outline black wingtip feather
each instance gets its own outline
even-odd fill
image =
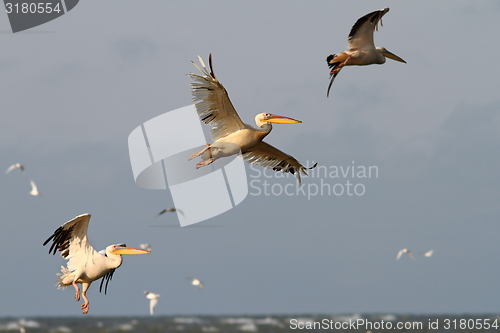
[[[210,71],[211,76],[215,79],[216,78],[213,70],[212,61],[212,55],[210,52],[209,57],[209,65],[210,69],[211,73]]]
[[[109,281],[111,280],[115,271],[115,269],[112,269],[111,271],[106,274],[106,275],[102,277],[99,289],[99,292],[102,292],[102,288],[104,284],[104,281],[106,281],[105,284],[104,293],[106,296]]]
[[[69,244],[69,243],[68,239],[73,229],[73,227],[66,229],[65,230],[62,226],[57,229],[54,232],[43,244],[43,246],[47,245],[51,240],[53,242],[52,243],[49,249],[49,254],[53,254],[54,255],[56,254],[58,250],[63,251],[68,248]]]
[[[310,170],[316,168],[318,164],[318,163],[317,161],[314,165],[308,168]]]

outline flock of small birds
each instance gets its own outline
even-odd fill
[[[158,302],[160,295],[152,292],[147,291],[143,291],[146,298],[150,300],[150,315],[154,315],[154,309],[156,306]],[[191,282],[192,286],[197,286],[200,290],[203,288],[204,284],[198,279],[194,277],[189,277],[185,279],[192,281]],[[141,244],[141,248],[142,246],[143,245],[148,245],[149,247],[149,244]]]
[[[399,260],[403,254],[408,254],[414,261],[415,259],[415,258],[412,252],[408,249],[404,248],[405,249],[400,250],[397,255],[396,260]],[[430,250],[422,253],[420,254],[426,257],[431,257],[433,254],[434,250]]]
[[[15,163],[8,167],[5,173],[8,174],[13,170],[18,169],[22,172],[24,173],[25,171],[25,166],[19,163]],[[35,196],[40,196],[40,192],[39,192],[37,187],[34,181],[32,180],[30,180],[31,187],[31,191],[29,193],[30,195]]]

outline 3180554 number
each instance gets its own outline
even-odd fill
[[[499,328],[498,319],[493,319],[495,320],[489,319],[455,319],[451,320],[446,318],[444,321],[444,329],[467,329],[471,330],[476,329],[488,329],[492,328],[497,329]]]
[[[5,3],[6,11],[8,14],[13,13],[21,13],[25,14],[29,13],[33,14],[37,13],[42,14],[44,13],[49,14],[53,12],[59,13],[63,10],[60,7],[60,3]]]

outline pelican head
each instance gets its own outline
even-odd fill
[[[376,47],[377,51],[385,57],[399,62],[405,63],[407,62],[398,56],[392,53],[385,48],[383,47]]]
[[[300,121],[292,118],[276,115],[269,113],[260,113],[255,117],[255,121],[258,126],[261,127],[265,124],[268,123],[280,123],[284,124],[299,123],[303,123]]]
[[[106,248],[106,252],[116,255],[127,255],[142,254],[146,254],[151,252],[152,251],[142,249],[126,247],[124,244],[114,244],[116,245],[111,245]]]

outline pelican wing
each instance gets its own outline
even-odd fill
[[[307,176],[306,168],[302,165],[293,157],[266,143],[262,141],[252,148],[243,153],[243,158],[248,162],[254,165],[264,167],[276,171],[289,172],[292,174],[296,173],[299,184],[301,183],[301,173]]]
[[[378,26],[379,20],[382,26],[382,18],[389,10],[389,8],[384,8],[384,9],[375,11],[368,14],[358,19],[352,28],[349,34],[348,39],[348,46],[350,50],[354,50],[361,49],[367,47],[375,48],[374,44],[373,35],[374,31],[378,30]]]
[[[90,220],[91,214],[84,214],[76,217],[60,226],[43,244],[44,246],[51,241],[53,242],[48,252],[54,254],[58,251],[60,251],[63,258],[69,260],[67,266],[70,271],[72,271],[93,261],[95,257],[102,257],[103,255],[96,251],[88,241],[87,236],[88,225]]]
[[[227,92],[223,85],[217,79],[213,71],[211,53],[209,57],[210,73],[199,55],[200,66],[193,62],[191,63],[203,74],[202,76],[191,73],[186,75],[191,76],[195,82],[191,83],[192,93],[199,117],[205,124],[212,125],[211,134],[213,140],[215,141],[232,133],[245,128],[245,125],[240,118],[231,102]]]

